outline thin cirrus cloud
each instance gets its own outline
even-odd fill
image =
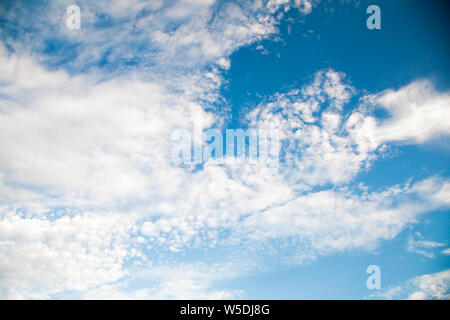
[[[227,5],[214,16],[215,1],[197,2],[195,11],[188,0],[168,5],[162,2],[134,1],[133,10],[123,14],[121,1],[109,4],[82,3],[87,13],[85,26],[79,35],[67,35],[71,41],[82,41],[83,51],[71,62],[61,65],[62,57],[42,54],[39,40],[26,44],[6,38],[0,48],[0,200],[0,295],[9,298],[213,298],[245,297],[245,290],[225,290],[217,287],[217,281],[301,264],[333,253],[354,250],[374,250],[384,241],[392,239],[424,213],[449,206],[450,184],[446,179],[436,176],[370,191],[363,185],[353,189],[348,187],[360,172],[370,169],[387,147],[399,142],[422,143],[435,137],[449,134],[449,94],[437,91],[429,80],[418,80],[404,87],[367,95],[353,111],[344,114],[345,106],[359,93],[343,72],[330,69],[316,71],[311,82],[294,90],[275,94],[248,113],[244,118],[245,125],[280,129],[283,145],[280,172],[262,175],[259,166],[206,163],[200,170],[176,167],[171,161],[171,131],[180,128],[189,128],[200,123],[203,128],[225,125],[220,89],[224,82],[221,70],[230,68],[229,55],[236,49],[277,33],[277,22],[283,10],[299,10],[303,14],[309,14],[316,3],[305,1],[274,1]],[[133,39],[152,42],[155,50],[141,55],[143,71],[127,67],[119,57],[136,56],[135,48],[126,39],[137,30],[149,30]],[[184,262],[181,254],[199,249],[207,251],[208,256],[192,263]],[[122,73],[95,67],[109,49],[108,62],[127,72]],[[44,37],[51,37],[53,29],[37,18],[36,26]],[[391,117],[380,121],[371,112],[376,107],[386,108]],[[136,278],[151,283],[151,287],[137,289],[132,286]],[[109,25],[97,15],[105,11],[116,23]],[[104,41],[110,32],[118,32],[114,41]],[[123,28],[126,22],[132,21],[133,28]],[[51,4],[53,12],[62,4]],[[17,28],[28,22],[21,18]],[[145,74],[152,69],[158,76]],[[70,32],[60,27],[61,35]],[[178,25],[170,31],[170,23]]]
[[[408,240],[408,244],[407,249],[412,252],[422,255],[428,258],[435,258],[435,253],[431,251],[440,248],[442,251],[442,247],[446,247],[444,243],[426,240],[420,240],[422,239],[416,240],[412,235]],[[417,236],[420,238],[421,237],[420,232]]]

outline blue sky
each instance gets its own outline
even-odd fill
[[[79,2],[61,1],[3,1],[0,10],[0,297],[10,299],[112,298],[159,299],[448,299],[450,283],[449,237],[450,89],[447,5],[446,1],[283,1],[148,0]],[[188,130],[195,128],[267,128],[279,130],[282,142],[280,170],[266,175],[263,164],[245,165],[208,161],[197,167],[180,167],[171,162],[172,133],[179,128]],[[366,7],[375,4],[381,8],[381,30],[368,30]],[[366,268],[377,264],[381,270],[381,289],[368,290]],[[68,5],[80,6],[81,29],[69,30],[66,25]]]

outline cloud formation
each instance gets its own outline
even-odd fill
[[[84,15],[82,33],[75,34],[63,28],[55,29],[61,18],[41,15],[34,23],[42,38],[26,43],[28,20],[20,18],[17,25],[20,42],[5,38],[0,46],[0,284],[0,296],[8,298],[201,298],[241,298],[244,292],[215,288],[217,281],[304,263],[337,252],[376,249],[381,242],[392,239],[424,213],[449,206],[450,184],[446,179],[436,176],[373,190],[364,185],[352,185],[358,174],[369,169],[388,147],[400,142],[423,143],[435,137],[449,134],[449,94],[437,91],[429,80],[419,80],[399,89],[361,95],[344,73],[332,69],[318,70],[309,83],[289,92],[280,92],[262,101],[243,118],[243,126],[279,129],[282,134],[281,162],[280,171],[264,174],[264,164],[240,166],[207,162],[200,168],[176,167],[171,160],[171,133],[176,129],[225,127],[227,110],[219,91],[224,81],[222,71],[230,68],[230,54],[239,48],[277,33],[277,24],[283,13],[292,8],[308,15],[316,3],[308,1],[262,1],[218,4],[213,1],[132,1],[130,10],[124,11],[124,2],[81,2]],[[54,54],[45,54],[45,45],[64,35],[67,42]],[[79,41],[80,45],[68,63],[61,60],[64,46]],[[186,262],[183,255],[201,251],[207,255],[199,261]],[[390,112],[390,118],[380,121],[372,113],[378,106]],[[149,281],[152,287],[134,288],[133,279]],[[11,20],[19,10],[33,10],[14,6],[7,11]],[[50,12],[59,12],[64,3],[50,3]],[[100,65],[103,60],[117,69],[105,71]],[[355,98],[360,98],[356,108],[345,108]],[[141,60],[137,70],[129,62],[137,57]],[[438,295],[424,288],[425,297]],[[415,248],[428,244],[415,242]]]
[[[397,286],[388,289],[378,295],[371,296],[372,298],[395,299],[422,300],[428,299],[439,300],[450,300],[450,270],[448,269],[443,271],[435,273],[422,275],[409,280]]]

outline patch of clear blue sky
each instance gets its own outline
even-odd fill
[[[259,101],[257,94],[268,95],[296,85],[300,85],[319,69],[330,68],[344,72],[358,89],[364,89],[373,92],[404,85],[415,79],[422,77],[431,77],[442,90],[450,86],[450,70],[448,36],[449,24],[446,1],[429,2],[418,0],[396,0],[392,1],[361,1],[358,7],[351,2],[344,4],[334,1],[320,5],[304,18],[295,10],[289,11],[280,26],[280,41],[266,40],[241,49],[232,55],[232,64],[227,76],[230,82],[228,86],[224,87],[223,94],[230,99],[235,110],[252,101]],[[369,4],[377,4],[381,7],[382,30],[367,30],[366,25],[366,9]],[[262,54],[254,49],[260,44],[264,46],[270,54]]]

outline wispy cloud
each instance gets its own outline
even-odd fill
[[[434,258],[435,254],[429,250],[435,249],[437,248],[441,248],[445,246],[445,244],[443,243],[433,241],[421,240],[415,240],[413,236],[411,235],[408,240],[408,244],[407,249],[412,252],[422,255],[428,258]]]
[[[450,270],[448,269],[443,271],[435,273],[422,275],[409,280],[397,286],[392,287],[383,291],[382,293],[370,296],[370,298],[395,299],[403,299],[416,300],[433,299],[446,300],[450,299]]]

